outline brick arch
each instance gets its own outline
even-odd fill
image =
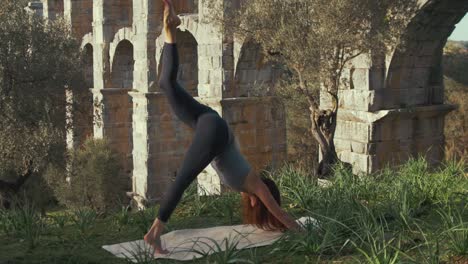
[[[441,65],[443,49],[448,38],[455,28],[455,26],[465,15],[468,10],[468,2],[456,0],[431,0],[427,1],[423,1],[421,7],[417,13],[412,19],[408,25],[406,30],[402,36],[402,44],[397,46],[391,58],[386,79],[386,89],[393,90],[398,92],[388,94],[386,100],[391,100],[397,102],[402,106],[409,106],[443,104],[443,75]]]
[[[116,48],[112,58],[111,65],[111,80],[113,88],[127,88],[131,89],[133,86],[134,75],[133,77],[134,65],[135,62],[134,57],[134,45],[128,40],[125,39],[120,41]]]

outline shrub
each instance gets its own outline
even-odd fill
[[[125,193],[127,186],[127,179],[123,175],[119,161],[116,155],[106,140],[100,139],[88,139],[81,148],[70,152],[69,163],[68,169],[57,166],[49,166],[46,172],[46,178],[48,182],[52,187],[59,202],[67,207],[74,208],[89,207],[97,211],[102,212],[107,211],[111,209],[120,208],[120,202],[125,200]]]

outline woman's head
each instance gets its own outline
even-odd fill
[[[279,230],[283,231],[287,229],[274,215],[270,213],[264,204],[254,195],[243,192],[241,194],[242,198],[242,202],[243,220],[244,224],[252,224],[256,226],[265,230]],[[274,181],[271,179],[262,176],[261,179],[263,183],[267,186],[279,206],[281,206],[281,202],[279,190]]]

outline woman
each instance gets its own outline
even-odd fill
[[[302,229],[280,206],[279,192],[273,181],[259,176],[253,173],[248,163],[240,153],[238,144],[231,130],[225,121],[211,108],[198,102],[179,85],[176,80],[178,68],[178,55],[176,43],[176,28],[181,22],[174,10],[171,0],[164,0],[164,17],[163,21],[165,34],[165,40],[162,57],[162,70],[159,84],[166,96],[173,111],[180,120],[195,130],[193,140],[185,156],[181,167],[175,179],[168,190],[167,195],[161,203],[158,215],[151,228],[144,237],[144,241],[152,246],[157,254],[165,254],[169,252],[161,247],[160,235],[163,229],[173,211],[180,200],[185,190],[195,179],[200,172],[211,162],[224,184],[241,193],[244,204],[244,223],[249,224],[254,224],[264,229],[271,230],[283,230],[287,228],[297,231]]]

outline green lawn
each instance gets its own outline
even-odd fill
[[[234,259],[241,259],[247,263],[468,263],[468,210],[467,206],[468,182],[465,163],[449,163],[438,169],[430,169],[422,158],[412,161],[398,169],[385,170],[381,173],[360,178],[341,168],[336,169],[332,187],[322,188],[302,170],[287,166],[271,175],[276,181],[282,193],[283,207],[296,217],[311,216],[318,220],[320,228],[309,227],[306,235],[285,234],[285,238],[271,246],[239,251],[232,250],[225,254],[219,254],[198,260],[197,263],[233,263]],[[157,212],[157,207],[136,213],[114,212],[102,216],[88,209],[68,210],[57,208],[48,212],[44,218],[25,206],[12,211],[0,211],[0,264],[9,263],[127,263],[126,260],[116,258],[100,247],[105,244],[112,244],[140,239],[151,224]],[[167,232],[175,229],[208,227],[241,223],[239,206],[240,196],[236,193],[227,193],[219,197],[197,197],[195,185],[192,185],[167,226]],[[174,261],[158,261],[158,263],[174,263]]]

